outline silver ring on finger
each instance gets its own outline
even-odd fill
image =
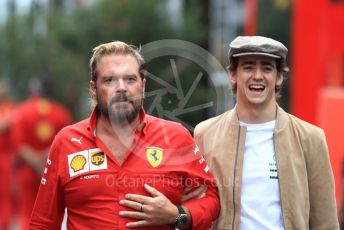
[[[143,212],[143,208],[144,204],[142,203],[141,202],[140,211]]]

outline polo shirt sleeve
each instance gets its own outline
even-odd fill
[[[218,218],[220,210],[220,205],[217,191],[216,187],[210,186],[209,186],[205,195],[203,198],[198,199],[190,201],[184,203],[183,206],[188,208],[190,212],[192,220],[192,229],[210,229],[212,225],[212,222],[216,220]]]
[[[186,159],[190,159],[186,165],[187,167],[187,175],[184,182],[186,187],[198,187],[201,185],[206,185],[208,186],[207,190],[205,194],[202,198],[197,199],[188,201],[182,204],[185,207],[189,209],[192,219],[192,229],[208,229],[212,227],[212,222],[216,220],[219,214],[220,210],[220,204],[216,182],[213,176],[209,170],[209,168],[204,158],[199,149],[192,138],[191,135],[187,135],[186,139],[190,148],[185,148],[186,152],[184,154],[187,156]]]
[[[41,180],[41,184],[37,195],[29,227],[30,230],[38,230],[49,229],[54,230],[61,229],[61,226],[64,214],[64,210],[65,206],[61,189],[59,176],[60,166],[62,163],[59,158],[62,154],[60,149],[61,144],[58,138],[58,134],[52,144],[46,164],[45,170]]]

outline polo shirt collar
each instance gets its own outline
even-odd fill
[[[136,131],[141,132],[144,134],[146,134],[146,127],[149,121],[148,116],[147,117],[144,108],[141,108],[139,112],[139,115],[140,123],[137,128]],[[90,130],[93,134],[93,136],[96,136],[96,125],[97,119],[99,115],[99,111],[98,110],[95,106],[91,113],[88,126],[88,130]]]

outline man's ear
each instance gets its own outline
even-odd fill
[[[146,83],[146,79],[145,77],[142,81],[142,98],[145,99],[145,91]]]
[[[142,81],[143,91],[145,90],[146,84],[146,79],[145,77]]]
[[[92,79],[89,83],[89,90],[91,97],[91,98],[95,98],[96,94],[96,84]]]
[[[227,75],[228,73],[228,79],[231,84],[231,85],[235,84],[237,80],[236,77],[236,72],[228,71]]]
[[[283,74],[284,73],[278,73],[277,75],[276,86],[280,86],[279,87],[281,86],[283,82],[283,77],[284,79]]]

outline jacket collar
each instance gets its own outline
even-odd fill
[[[288,113],[286,112],[276,103],[277,109],[276,115],[276,119],[275,132],[277,133],[282,131],[286,127],[288,119]],[[226,119],[231,125],[238,126],[240,125],[239,120],[237,114],[237,106],[235,105],[233,109],[229,111],[228,112]]]
[[[278,133],[284,130],[287,126],[289,118],[287,111],[286,113],[277,103],[277,111],[276,118],[275,133]]]

